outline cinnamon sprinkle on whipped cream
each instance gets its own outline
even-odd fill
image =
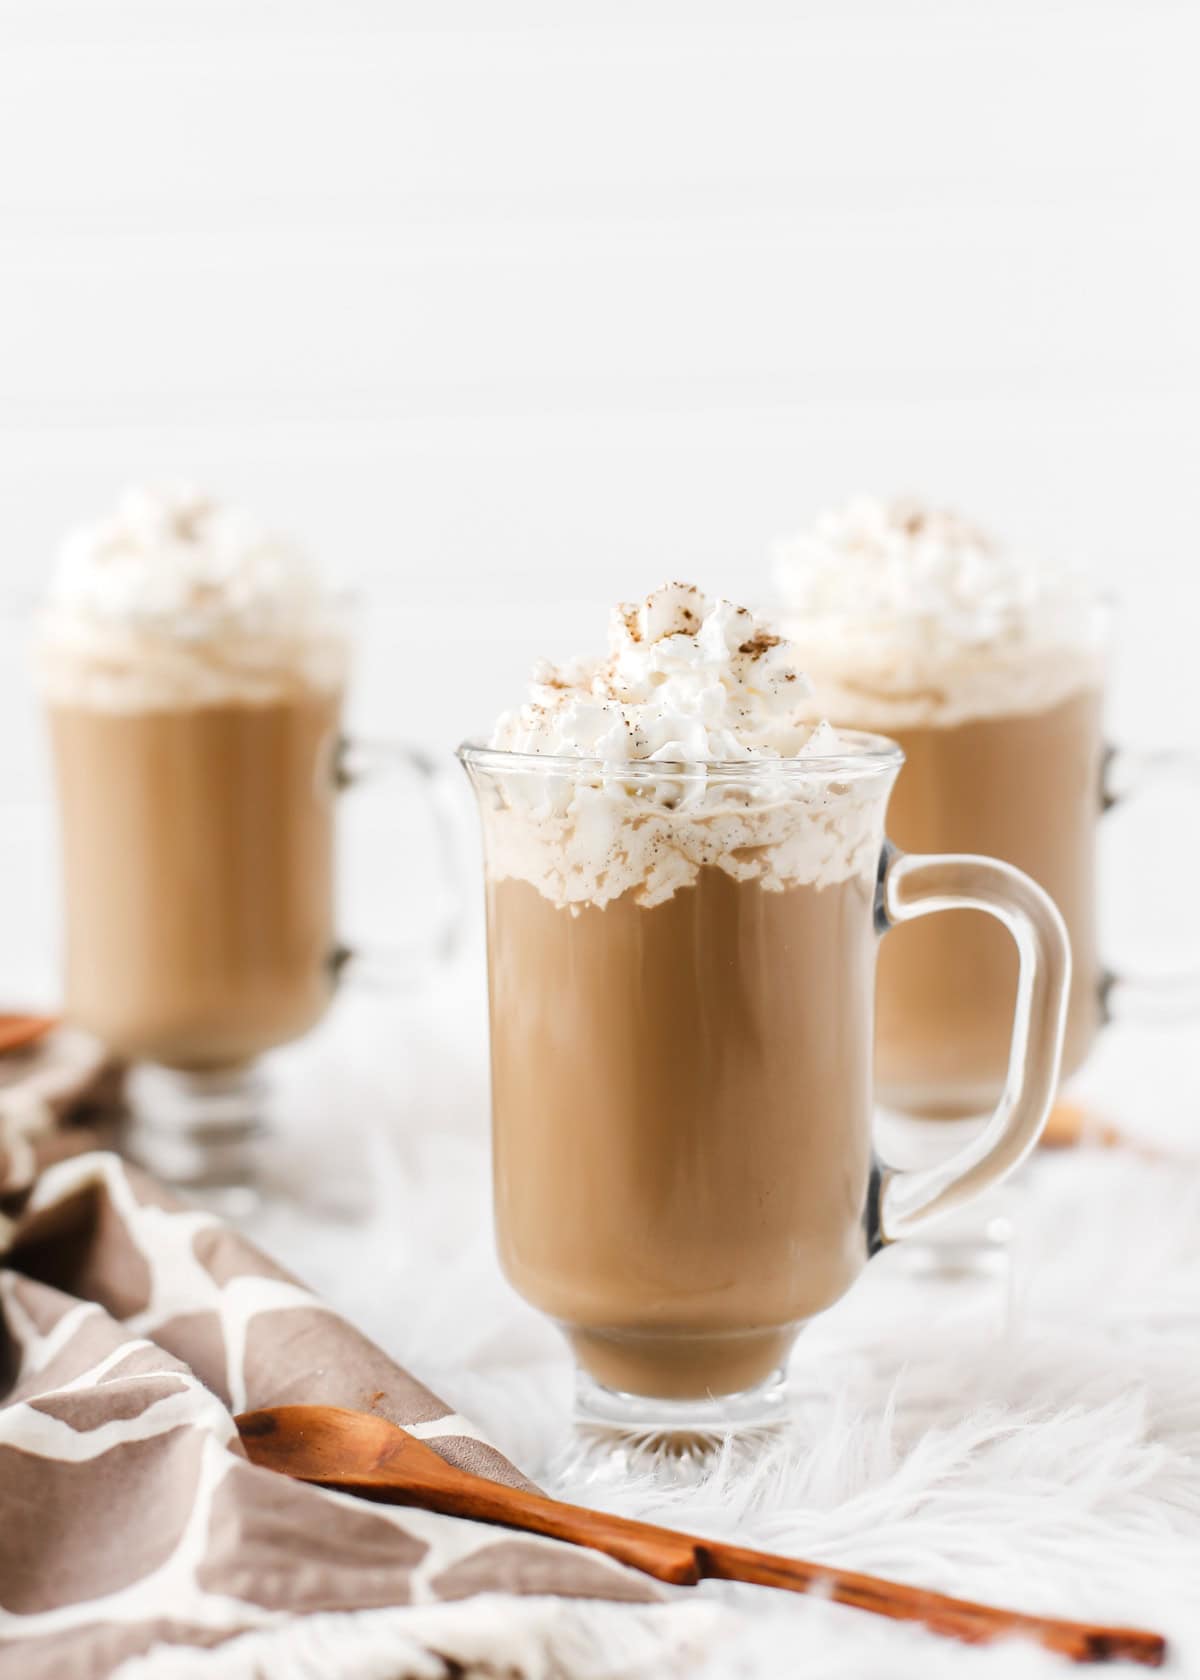
[[[507,751],[600,759],[607,763],[654,761],[705,763],[784,759],[837,752],[836,737],[826,724],[815,729],[806,709],[812,691],[790,644],[747,610],[727,600],[706,596],[695,584],[667,583],[638,603],[619,605],[610,616],[607,655],[536,666],[525,704],[499,718],[489,744]]]
[[[235,702],[262,703],[308,689],[337,690],[345,681],[347,646],[342,614],[306,556],[292,542],[273,533],[241,509],[217,502],[188,485],[127,490],[111,513],[70,533],[62,545],[38,628],[37,661],[42,690],[53,702],[106,710],[133,711]]]
[[[1002,544],[956,513],[909,497],[888,500],[861,497],[821,515],[808,529],[774,546],[773,561],[783,629],[816,687],[810,715],[834,715],[841,726],[889,731],[914,726],[950,727],[977,717],[1043,710],[1103,680],[1102,628],[1092,586],[1077,570],[1061,565],[1040,564]]]
[[[818,887],[852,878],[872,883],[882,841],[881,772],[870,748],[808,718],[811,691],[790,643],[743,608],[684,583],[671,583],[611,614],[607,654],[537,667],[526,703],[498,719],[489,747],[524,757],[492,766],[467,760],[481,792],[490,878],[524,880],[551,902],[576,914],[631,893],[638,904],[652,908],[692,884],[706,866],[772,893],[800,883]]]

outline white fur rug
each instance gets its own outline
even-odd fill
[[[1158,1159],[1126,1149],[1039,1158],[1016,1198],[1019,1228],[1008,1281],[964,1286],[921,1282],[895,1250],[874,1262],[851,1295],[804,1336],[795,1363],[798,1434],[748,1468],[723,1465],[700,1488],[662,1488],[648,1479],[563,1493],[653,1520],[891,1576],[1025,1610],[1149,1626],[1169,1635],[1174,1673],[1200,1673],[1200,1130],[1189,1136],[1198,1082],[1187,1039],[1113,1034],[1097,1056],[1091,1082],[1128,1130],[1157,1143]],[[564,1437],[570,1368],[557,1336],[506,1287],[492,1258],[488,1181],[485,1026],[475,958],[416,1001],[351,1000],[314,1040],[278,1063],[289,1147],[277,1151],[277,1195],[246,1227],[536,1475]],[[704,1624],[702,1673],[726,1676],[1032,1677],[1066,1672],[1059,1660],[1024,1644],[977,1651],[824,1602],[709,1583],[686,1597],[724,1609]],[[576,1666],[560,1656],[557,1672],[630,1677],[664,1673],[651,1643],[591,1644]]]

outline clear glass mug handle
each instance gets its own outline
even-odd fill
[[[1006,1085],[996,1109],[981,1132],[946,1161],[912,1170],[881,1169],[873,1240],[879,1247],[912,1235],[931,1220],[977,1196],[1008,1175],[1034,1148],[1056,1095],[1071,974],[1070,946],[1062,916],[1047,893],[1019,870],[998,860],[968,855],[905,855],[887,844],[882,860],[877,898],[877,918],[882,931],[924,915],[959,909],[983,910],[1005,924],[1018,949],[1019,977]]]
[[[1170,1024],[1200,1017],[1200,965],[1188,971],[1138,976],[1106,970],[1101,982],[1101,1002],[1104,1019]],[[1189,784],[1200,792],[1200,754],[1172,751],[1147,752],[1111,747],[1105,757],[1102,780],[1102,810],[1106,812],[1160,783],[1176,781]]]
[[[334,763],[334,786],[339,793],[383,779],[399,777],[416,782],[429,806],[435,833],[440,894],[434,934],[419,945],[405,946],[336,947],[332,957],[333,974],[339,984],[347,979],[387,987],[410,984],[425,964],[447,960],[458,946],[462,925],[464,894],[453,799],[448,788],[449,778],[434,760],[419,749],[402,742],[343,737],[338,741]]]

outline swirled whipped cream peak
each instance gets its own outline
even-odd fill
[[[947,725],[1002,712],[1042,710],[1101,680],[1094,592],[1078,571],[1037,563],[1000,543],[959,514],[909,497],[885,500],[862,497],[821,515],[811,528],[773,546],[773,568],[783,623],[814,681],[816,705],[845,725],[884,729],[923,723]]]
[[[496,751],[529,755],[527,764],[473,771],[482,790],[489,876],[524,880],[561,907],[601,906],[628,893],[649,908],[693,884],[706,865],[768,890],[872,876],[882,836],[882,784],[878,776],[849,774],[845,766],[864,750],[811,717],[811,690],[789,643],[749,611],[688,584],[672,583],[611,614],[607,655],[536,667],[526,703],[499,718],[488,744]]]
[[[637,603],[617,607],[611,615],[607,656],[535,667],[528,701],[517,711],[502,715],[493,733],[491,746],[513,751],[594,758],[611,763],[639,760],[703,763],[790,758],[806,752],[834,750],[827,730],[816,737],[806,710],[812,688],[795,663],[789,643],[759,622],[751,612],[726,600],[708,597],[693,585],[670,582]]]
[[[345,677],[346,642],[337,607],[307,557],[290,541],[271,532],[243,509],[221,504],[188,486],[128,490],[111,514],[69,534],[62,545],[39,624],[38,663],[43,688],[54,702],[110,710],[137,710],[229,702],[262,703],[304,690],[338,688]]]

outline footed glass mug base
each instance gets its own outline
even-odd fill
[[[269,1084],[257,1063],[250,1063],[230,1069],[180,1070],[153,1064],[139,1064],[131,1071],[127,1084],[128,1111],[122,1137],[122,1151],[158,1178],[228,1214],[251,1210],[258,1197],[252,1187],[260,1176],[259,1154],[268,1132]]]
[[[555,1487],[626,1482],[631,1475],[649,1475],[668,1485],[692,1485],[704,1479],[732,1448],[747,1461],[777,1441],[793,1420],[787,1377],[782,1365],[755,1386],[732,1394],[692,1399],[655,1399],[606,1387],[584,1371],[576,1371],[573,1428],[546,1468],[544,1479]]]

